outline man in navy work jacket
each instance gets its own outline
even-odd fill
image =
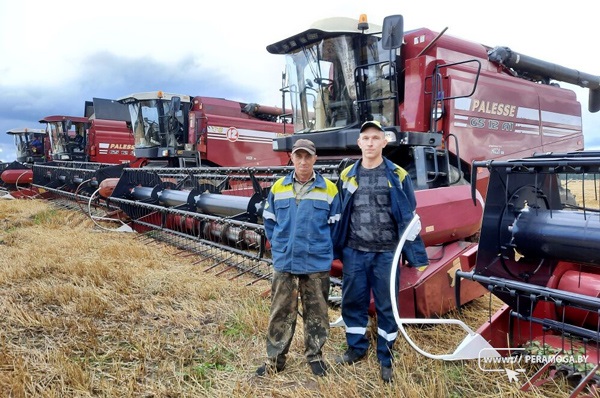
[[[398,333],[398,327],[393,314],[390,292],[390,273],[395,250],[402,233],[415,214],[416,201],[410,177],[404,169],[383,157],[383,149],[387,143],[384,130],[377,121],[368,121],[361,126],[358,142],[363,157],[354,164],[344,169],[340,175],[342,204],[342,216],[335,244],[337,253],[341,252],[343,267],[341,312],[346,328],[347,351],[335,361],[341,364],[351,364],[365,357],[369,346],[369,341],[366,336],[371,290],[374,296],[377,322],[377,357],[381,366],[381,377],[385,383],[392,381],[392,349]],[[409,266],[420,267],[429,264],[424,244],[418,233],[403,247],[403,255]],[[400,284],[396,276],[396,292]]]
[[[317,158],[314,142],[304,139],[298,139],[292,149],[291,159],[294,165],[294,171],[275,182],[270,191],[263,213],[265,231],[271,246],[274,271],[272,281],[270,315],[266,341],[267,361],[255,371],[258,376],[283,371],[294,333],[298,311],[298,295],[301,300],[304,325],[305,356],[314,375],[325,376],[327,368],[322,356],[322,348],[329,334],[328,299],[330,284],[329,275],[333,258],[333,231],[340,217],[341,204],[336,185],[313,170]]]

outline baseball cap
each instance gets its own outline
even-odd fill
[[[307,139],[298,139],[294,144],[292,150],[292,154],[299,150],[304,150],[309,153],[309,154],[314,156],[316,154],[316,150],[315,146],[313,142]]]
[[[381,125],[380,122],[373,120],[372,121],[368,121],[362,124],[362,125],[360,129],[361,134],[366,128],[370,127],[374,127],[379,130],[383,132],[385,132],[385,131]]]

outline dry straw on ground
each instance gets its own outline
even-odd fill
[[[517,384],[508,382],[505,374],[480,371],[475,361],[449,362],[430,360],[416,353],[401,337],[398,341],[393,385],[384,385],[379,378],[379,366],[372,350],[366,360],[349,367],[331,366],[328,376],[316,380],[303,359],[302,321],[298,326],[286,370],[269,378],[254,377],[254,370],[265,359],[264,338],[269,311],[268,282],[264,281],[250,286],[242,277],[229,281],[227,275],[215,276],[220,270],[203,271],[211,263],[195,264],[199,258],[181,256],[175,248],[160,243],[144,241],[134,234],[99,231],[80,213],[54,209],[49,203],[36,200],[1,200],[0,209],[0,397],[344,397],[561,397],[569,390],[560,380],[528,393],[520,392]],[[436,327],[428,329],[411,328],[410,332],[422,345],[441,350],[460,340],[454,329]],[[484,297],[466,308],[463,314],[449,314],[462,319],[475,329],[487,319],[489,297]],[[334,327],[325,348],[327,362],[345,350],[344,330]],[[339,309],[331,308],[330,320],[339,317]]]

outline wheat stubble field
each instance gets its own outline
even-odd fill
[[[564,380],[559,379],[533,391],[521,392],[517,384],[508,382],[506,374],[480,371],[476,361],[450,362],[431,360],[418,354],[400,337],[398,341],[393,385],[384,385],[379,378],[379,367],[373,350],[366,360],[349,367],[334,367],[332,358],[345,350],[344,329],[333,328],[324,353],[331,366],[327,377],[316,379],[311,373],[303,358],[302,323],[300,319],[285,372],[267,378],[254,377],[254,371],[264,360],[264,334],[267,326],[269,301],[267,280],[248,287],[249,279],[228,280],[227,273],[217,277],[218,268],[205,272],[210,263],[199,263],[196,256],[183,256],[173,247],[157,242],[148,243],[135,234],[100,231],[82,213],[60,210],[41,200],[0,200],[0,397],[344,397],[563,397],[570,391]],[[450,326],[410,330],[411,336],[426,348],[441,353],[450,351],[462,337]],[[448,314],[465,321],[473,330],[487,320],[490,298],[486,296],[469,305],[462,314]],[[330,320],[338,319],[339,310],[331,307]],[[568,187],[579,196],[575,184]]]

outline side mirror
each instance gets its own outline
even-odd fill
[[[403,15],[392,15],[384,18],[382,32],[382,45],[383,49],[388,50],[395,49],[401,47],[403,40]]]

